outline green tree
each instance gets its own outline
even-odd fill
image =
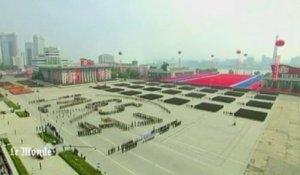
[[[9,70],[13,69],[14,70],[18,69],[18,67],[14,65],[7,65],[1,64],[0,66],[0,70]]]
[[[128,78],[134,78],[132,79],[139,78],[139,76],[140,76],[138,71],[133,69],[127,69],[126,71]]]
[[[162,70],[167,71],[169,64],[166,62],[164,62],[161,67],[161,69],[164,69]]]
[[[256,71],[255,70],[254,75],[260,75],[260,71]]]
[[[32,75],[32,79],[35,80],[44,80],[44,78],[42,73],[39,69],[39,71],[34,71]]]
[[[118,77],[120,73],[118,69],[114,67],[112,67],[111,70],[111,75],[112,79],[118,78]]]

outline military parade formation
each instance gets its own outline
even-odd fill
[[[170,128],[174,128],[181,125],[181,121],[175,120],[171,122],[156,128],[155,125],[157,124],[164,123],[162,118],[146,114],[139,112],[132,113],[132,117],[139,120],[134,120],[130,123],[126,123],[118,119],[110,117],[101,117],[101,121],[98,125],[92,124],[86,121],[78,122],[78,127],[81,129],[77,131],[77,136],[88,136],[96,134],[101,133],[103,129],[106,129],[115,127],[120,129],[123,131],[128,131],[136,127],[140,127],[149,125],[153,125],[153,129],[147,132],[136,138],[130,140],[117,146],[114,146],[107,150],[107,155],[111,155],[117,152],[124,153],[136,147],[141,143],[145,143],[151,140],[155,139],[155,137],[166,132],[170,130]],[[129,97],[111,98],[103,100],[97,101],[92,102],[92,100],[81,96],[81,94],[75,94],[73,95],[67,95],[52,99],[47,100],[43,99],[38,99],[29,103],[39,103],[52,101],[56,100],[56,105],[58,106],[58,110],[53,110],[51,115],[56,115],[56,119],[63,118],[69,118],[69,121],[71,124],[79,120],[80,120],[96,111],[101,115],[109,115],[125,111],[125,108],[129,106],[138,107],[136,108],[142,107],[143,103],[129,102],[118,105],[115,105],[113,110],[103,110],[102,108],[106,106],[111,102],[120,103],[122,102],[122,98],[127,99],[150,103],[153,105],[157,106],[170,115],[170,110],[158,103],[143,99],[135,97]],[[45,127],[45,131],[62,140],[63,140],[60,136],[55,127],[48,123]],[[38,107],[41,112],[48,112],[48,108],[52,106],[49,104],[44,105]],[[87,103],[84,107],[76,108],[71,106]]]

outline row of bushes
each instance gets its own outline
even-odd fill
[[[5,102],[7,106],[16,110],[17,109],[21,109],[20,105],[18,105],[13,102],[9,100],[6,100]]]
[[[66,151],[64,151],[60,153],[59,154],[60,157],[68,164],[80,175],[101,175],[101,173],[96,170],[98,169],[96,169],[88,163],[83,159],[80,158],[77,154],[70,150]]]
[[[30,116],[29,111],[28,113],[25,109],[25,111],[16,111],[16,114],[21,118],[29,117]]]
[[[46,132],[41,132],[39,133],[38,134],[38,135],[44,142],[53,144],[54,145],[60,143],[60,142],[59,138],[56,137]]]
[[[12,152],[12,146],[7,138],[2,138],[4,139],[0,139],[2,143],[3,142],[4,143],[7,150],[19,174],[20,175],[29,175],[28,171],[27,170],[22,162],[19,157]]]

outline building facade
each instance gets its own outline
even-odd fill
[[[300,66],[300,56],[295,57],[291,58],[290,64],[296,66],[294,65],[299,66]]]
[[[42,36],[34,35],[33,38],[33,58],[35,59],[41,55],[44,55],[45,41],[45,40]]]
[[[58,49],[54,47],[46,47],[44,50],[45,57],[47,61],[47,64],[53,64],[57,65],[60,64],[60,54]]]
[[[13,57],[13,65],[14,65],[23,70],[24,68],[24,64],[25,66],[24,61],[24,54],[22,53],[23,54],[18,54],[18,55]]]
[[[47,64],[47,60],[45,56],[41,55],[42,56],[39,56],[33,59],[32,61],[32,65],[35,67],[42,66],[46,66]]]
[[[30,66],[32,65],[33,55],[33,43],[31,42],[25,42],[25,59],[26,65]]]
[[[101,81],[106,81],[111,79],[111,68],[109,67],[97,66],[83,67],[79,66],[69,67],[54,67],[44,66],[46,67],[41,66],[38,70],[42,73],[43,81],[58,85],[69,85],[78,84],[89,83],[93,83]]]
[[[299,90],[300,88],[300,68],[282,64],[279,65],[278,74],[278,79],[277,81],[273,81],[272,74],[265,76],[262,81],[263,87],[267,88],[269,87],[273,88],[288,89],[292,89]],[[271,67],[273,72],[275,71],[275,67],[273,64]]]
[[[110,54],[103,54],[99,56],[98,59],[98,63],[101,64],[110,64],[114,63],[114,56]]]
[[[2,64],[7,65],[13,65],[13,57],[16,57],[18,55],[18,51],[17,36],[17,35],[13,33],[11,34],[0,34],[0,42],[1,48],[2,60]]]

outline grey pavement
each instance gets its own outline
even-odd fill
[[[224,115],[222,111],[230,111],[234,112],[241,107],[261,111],[271,111],[256,108],[241,106],[236,102],[246,102],[252,98],[248,97],[256,94],[253,92],[249,92],[242,97],[238,97],[237,100],[230,104],[218,102],[213,102],[206,98],[199,99],[187,97],[181,95],[192,92],[197,92],[200,88],[190,91],[182,90],[181,94],[174,95],[164,94],[159,91],[152,92],[135,89],[137,91],[143,91],[141,95],[151,93],[164,95],[163,100],[173,97],[183,98],[192,100],[187,104],[195,105],[201,102],[210,102],[224,105],[223,109],[215,113],[189,108],[184,105],[179,106],[165,103],[153,99],[153,102],[160,104],[171,110],[171,114],[169,114],[157,106],[147,102],[142,102],[142,108],[128,107],[122,112],[108,116],[130,124],[135,119],[131,116],[133,112],[140,112],[163,118],[164,122],[154,126],[158,127],[175,119],[182,120],[182,125],[167,132],[161,135],[157,135],[153,140],[140,144],[134,149],[122,154],[119,152],[107,157],[107,150],[112,147],[119,145],[152,129],[153,125],[141,127],[137,127],[129,131],[122,131],[117,128],[104,129],[102,133],[94,135],[82,137],[77,136],[78,127],[76,122],[71,124],[66,116],[57,118],[57,114],[51,112],[58,110],[58,106],[55,101],[41,103],[41,105],[46,104],[51,104],[50,111],[47,115],[41,113],[42,123],[50,122],[57,128],[61,128],[61,134],[63,137],[66,145],[94,147],[96,148],[78,148],[80,153],[86,156],[88,161],[95,167],[100,163],[100,169],[111,175],[129,174],[153,175],[178,174],[200,175],[198,174],[213,175],[222,174],[239,175],[243,174],[247,166],[255,145],[267,122],[260,122],[239,118],[237,120],[237,126],[232,126],[233,120],[232,116]],[[117,95],[122,97],[122,103],[132,102],[133,100],[117,93],[112,93],[101,90],[92,89],[88,87],[90,85],[81,85],[70,88],[59,88],[55,87],[35,88],[33,89],[39,89],[39,96],[37,93],[25,94],[16,96],[9,94],[9,98],[14,101],[19,103],[22,107],[30,112],[32,117],[21,122],[19,118],[11,115],[11,125],[17,128],[17,132],[22,134],[15,136],[11,134],[12,128],[7,128],[9,133],[9,137],[15,146],[20,146],[19,141],[20,137],[24,137],[24,144],[35,146],[42,144],[41,140],[35,136],[35,127],[41,123],[39,118],[40,114],[37,110],[38,104],[28,104],[28,102],[40,98],[51,99],[66,95],[81,93],[83,97],[91,98],[94,101],[98,101],[113,98]],[[46,158],[44,163],[45,169],[45,174],[53,172],[53,162],[61,162],[56,164],[62,171],[56,174],[74,174],[71,168],[62,161],[58,156],[51,158]],[[101,116],[96,112],[78,121],[86,121],[98,125],[101,121]],[[22,158],[27,168],[38,167],[38,161],[33,160],[26,157]],[[107,106],[102,108],[104,110],[111,110],[118,103],[111,103]],[[105,84],[112,87],[118,82],[106,82],[98,84]],[[84,108],[84,104],[81,104],[66,109]],[[220,94],[217,93],[213,94],[204,93],[209,97],[213,97]],[[127,90],[134,90],[129,88],[121,87]],[[221,90],[218,92],[224,92],[228,90]],[[165,90],[170,88],[161,88]]]

